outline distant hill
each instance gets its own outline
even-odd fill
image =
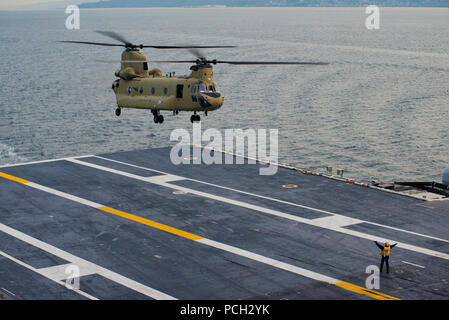
[[[79,8],[124,8],[147,7],[192,7],[215,6],[246,7],[267,7],[290,6],[315,7],[319,6],[324,7],[346,7],[371,5],[405,7],[449,7],[449,0],[364,0],[360,1],[350,0],[264,0],[176,0],[110,0],[108,1],[102,1],[80,4]]]

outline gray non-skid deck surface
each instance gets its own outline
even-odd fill
[[[367,276],[365,270],[368,265],[379,265],[379,249],[370,240],[268,214],[232,203],[236,201],[267,208],[307,219],[331,217],[333,213],[444,239],[449,236],[449,203],[430,206],[418,200],[282,168],[273,176],[260,176],[258,164],[232,165],[174,165],[169,161],[170,148],[155,149],[100,155],[116,162],[94,157],[78,159],[86,163],[116,170],[125,174],[119,174],[64,160],[0,168],[1,172],[197,235],[363,287]],[[179,299],[371,299],[366,296],[202,244],[9,180],[0,178],[0,223],[144,285]],[[397,247],[390,258],[391,274],[382,274],[378,291],[402,299],[449,299],[449,260]],[[0,286],[26,299],[86,299],[80,295],[0,255]],[[0,231],[0,250],[34,268],[44,268],[68,263],[62,259]],[[351,224],[345,228],[449,254],[449,243],[367,223]],[[80,290],[100,299],[144,299],[148,297],[96,274],[81,276]],[[125,173],[149,178],[169,174],[185,178],[169,183],[178,187],[183,187],[232,200],[222,201],[193,192],[184,193],[166,186],[135,179]],[[299,188],[281,188],[286,184],[297,184]]]

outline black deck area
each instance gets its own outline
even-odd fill
[[[449,299],[449,204],[447,200],[429,202],[280,167],[274,176],[259,175],[260,164],[171,164],[170,147],[0,167],[0,188],[0,286],[17,296],[26,299],[158,299],[139,287],[151,288],[176,299],[374,299],[356,290],[348,290],[326,281],[327,277],[350,283],[356,287],[365,287],[367,266],[380,264],[380,252],[372,240],[399,242],[398,246],[392,249],[389,274],[380,273],[380,288],[372,290],[400,299]],[[85,295],[66,288],[60,270],[58,277],[47,271],[53,267],[77,264],[71,257],[83,259],[95,267],[87,272],[81,264],[80,289]],[[165,230],[168,226],[220,244],[216,246]],[[288,265],[288,269],[260,261],[261,256]],[[323,276],[323,281],[307,275],[307,270]],[[114,208],[119,214],[106,212],[98,207]],[[157,222],[163,227],[154,227],[143,221]],[[121,276],[120,280],[109,275],[109,271]],[[305,273],[292,272],[298,266]],[[339,224],[337,217],[350,222]],[[292,183],[298,188],[283,188]],[[243,254],[232,251],[238,249],[246,250]],[[124,217],[123,212],[133,216]]]

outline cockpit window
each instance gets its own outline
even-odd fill
[[[218,86],[214,83],[211,85],[212,89],[211,91],[214,92],[219,92],[219,90]]]
[[[204,83],[200,83],[202,84],[199,84],[199,92],[206,92],[208,91],[206,85]]]

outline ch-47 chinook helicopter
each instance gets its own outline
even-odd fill
[[[216,110],[222,106],[224,101],[224,96],[219,90],[213,78],[213,65],[220,64],[243,65],[274,65],[278,64],[305,65],[325,65],[329,63],[317,62],[292,62],[270,61],[234,61],[208,60],[199,49],[210,48],[231,48],[235,46],[175,46],[137,45],[133,44],[117,33],[108,31],[96,31],[122,43],[118,44],[77,41],[62,41],[60,42],[108,46],[118,46],[125,47],[121,57],[121,69],[115,72],[115,76],[119,78],[113,82],[112,88],[116,96],[118,106],[115,112],[117,116],[121,116],[121,109],[125,108],[148,109],[153,113],[155,123],[163,123],[164,117],[159,113],[163,110],[172,111],[174,115],[182,111],[194,112],[190,119],[192,123],[200,120],[199,112],[203,112],[207,116],[208,112]],[[174,72],[163,76],[162,71],[158,68],[149,69],[147,58],[138,50],[144,48],[167,49],[186,49],[196,56],[196,60],[172,61],[151,61],[158,63],[192,63],[190,76],[175,76]]]

